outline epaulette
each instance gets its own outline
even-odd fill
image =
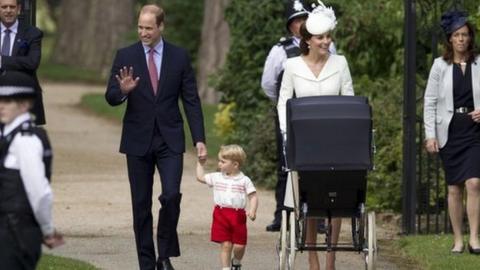
[[[35,125],[32,121],[27,121],[23,123],[22,123],[19,128],[19,132],[23,135],[34,135],[35,133],[34,129],[35,129],[36,126]]]
[[[282,46],[288,45],[293,43],[293,38],[291,37],[281,37],[278,42],[277,45]]]

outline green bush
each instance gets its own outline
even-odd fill
[[[203,1],[193,0],[172,1],[164,0],[158,1],[165,10],[166,15],[165,20],[165,31],[164,35],[167,40],[184,48],[188,51],[194,65],[196,67],[198,48],[200,47],[201,37],[201,32],[203,17]]]
[[[231,2],[224,15],[230,26],[231,36],[231,45],[224,68],[220,73],[215,86],[218,91],[222,92],[222,103],[228,104],[234,101],[236,105],[231,111],[234,131],[226,137],[226,143],[237,143],[245,147],[248,157],[245,173],[257,182],[271,187],[276,181],[275,172],[276,165],[272,110],[274,106],[266,97],[260,87],[260,81],[264,61],[272,45],[276,43],[284,33],[284,27],[283,6],[277,1],[260,1],[236,0]]]

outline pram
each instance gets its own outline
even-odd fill
[[[295,253],[311,250],[324,251],[354,251],[365,254],[365,269],[375,269],[377,252],[375,215],[372,211],[367,214],[365,205],[366,195],[367,172],[373,168],[373,147],[372,114],[367,98],[356,96],[313,96],[290,99],[287,103],[287,139],[283,147],[286,152],[286,169],[289,173],[285,203],[292,211],[283,210],[278,249],[280,270],[295,268]],[[333,244],[331,240],[332,232],[331,217],[351,218],[352,242]],[[325,243],[306,243],[306,218],[327,219]]]

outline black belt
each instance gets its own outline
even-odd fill
[[[454,111],[456,113],[469,113],[475,110],[473,109],[475,108],[469,107],[457,107],[459,108],[455,108]]]

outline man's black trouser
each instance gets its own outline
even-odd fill
[[[180,256],[180,250],[177,229],[179,218],[181,197],[180,188],[183,166],[183,153],[175,153],[170,150],[162,138],[160,133],[157,130],[153,137],[150,149],[145,156],[137,156],[127,155],[127,162],[132,201],[133,218],[133,222],[139,266],[141,270],[154,270],[162,260]],[[152,207],[153,183],[155,166],[159,170],[161,181],[162,193],[158,198],[162,206],[159,212],[159,216],[157,228],[158,260],[156,258],[153,239],[153,219],[151,211]]]

